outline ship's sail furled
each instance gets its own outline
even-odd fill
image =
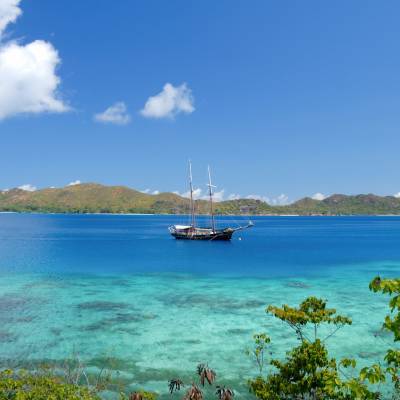
[[[213,188],[215,188],[211,181],[211,176],[210,167],[208,166],[208,186],[210,209],[211,227],[200,227],[196,225],[195,203],[193,185],[191,160],[189,163],[189,173],[190,203],[190,225],[174,225],[169,227],[170,234],[177,239],[196,240],[231,240],[233,233],[253,226],[251,221],[245,226],[240,226],[235,228],[229,227],[218,229],[216,227],[215,217],[213,209]]]

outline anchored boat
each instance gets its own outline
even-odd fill
[[[177,239],[194,240],[223,240],[227,241],[231,239],[234,232],[252,227],[254,224],[250,221],[246,226],[232,227],[228,227],[217,229],[215,219],[213,208],[213,190],[216,186],[212,185],[211,178],[210,167],[208,167],[208,185],[211,223],[211,227],[201,227],[196,225],[196,215],[195,202],[193,194],[192,167],[190,160],[189,162],[189,174],[190,196],[190,216],[191,220],[190,225],[174,225],[169,227],[170,234]]]

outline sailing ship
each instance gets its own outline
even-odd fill
[[[170,234],[177,239],[194,240],[219,240],[230,241],[234,232],[246,229],[252,227],[254,224],[250,221],[246,226],[217,228],[213,208],[213,190],[216,186],[213,185],[211,181],[211,174],[209,165],[208,167],[208,192],[209,198],[211,227],[203,227],[197,226],[196,219],[196,204],[195,204],[192,174],[192,166],[189,160],[189,176],[190,198],[190,225],[173,225],[169,227]]]

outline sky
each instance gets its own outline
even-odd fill
[[[255,197],[277,204],[290,202],[307,195],[321,199],[333,193],[393,195],[400,192],[400,23],[400,2],[392,0],[382,2],[363,0],[326,2],[293,0],[215,1],[134,1],[0,0],[0,189],[22,186],[29,190],[51,186],[62,187],[70,183],[95,182],[110,185],[123,185],[149,192],[176,191],[183,194],[187,189],[187,162],[192,159],[195,186],[205,192],[208,163],[211,167],[218,198]]]

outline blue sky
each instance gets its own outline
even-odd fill
[[[211,164],[215,181],[225,198],[233,194],[260,196],[274,202],[292,200],[317,193],[362,193],[393,194],[399,192],[400,104],[400,3],[396,1],[252,1],[106,1],[0,0],[0,123],[1,152],[0,163],[0,189],[30,184],[36,187],[63,186],[75,180],[125,185],[139,189],[182,192],[186,190],[187,159],[192,158],[195,183],[204,188],[207,164]],[[21,56],[14,59],[10,46]],[[18,17],[8,10],[22,10]],[[35,65],[28,54],[35,54]]]

